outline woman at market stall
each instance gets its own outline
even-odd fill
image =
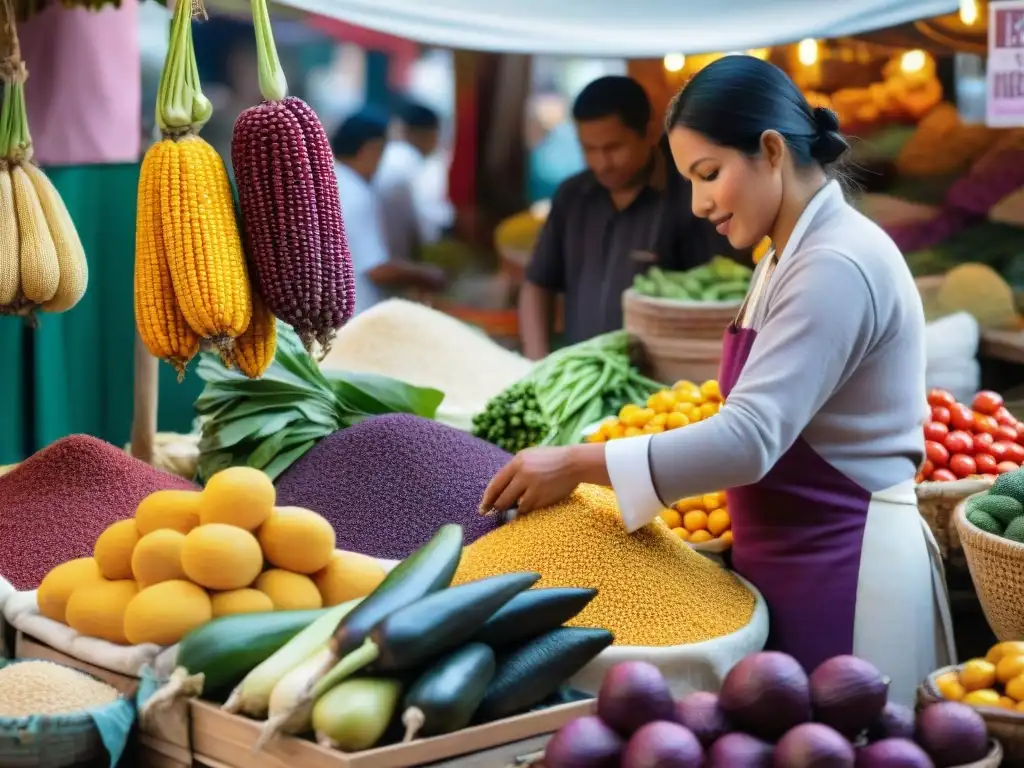
[[[492,479],[482,505],[503,511],[517,505],[520,515],[557,502],[583,481],[614,487],[626,527],[632,532],[650,522],[674,500],[726,488],[734,532],[733,567],[763,593],[772,615],[769,647],[792,654],[810,670],[830,656],[853,653],[871,661],[890,677],[893,699],[911,704],[916,686],[931,670],[954,661],[947,600],[935,543],[917,510],[913,476],[923,459],[922,419],[926,415],[924,321],[920,297],[900,252],[884,232],[849,205],[831,169],[848,149],[834,112],[811,107],[791,79],[780,69],[755,57],[735,55],[713,62],[690,81],[668,109],[667,128],[675,164],[693,184],[692,212],[711,221],[735,248],[749,248],[768,234],[776,247],[759,262],[742,308],[725,334],[719,385],[726,400],[718,416],[666,433],[563,448],[535,448],[520,453]]]

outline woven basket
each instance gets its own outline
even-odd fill
[[[954,514],[955,524],[974,585],[985,616],[992,631],[1000,641],[1019,640],[1024,637],[1024,545],[980,530],[966,519],[966,499],[957,505]]]
[[[987,707],[975,707],[986,723],[990,736],[996,740],[996,746],[1001,746],[999,761],[993,762],[993,753],[981,761],[971,764],[970,768],[986,768],[990,766],[996,768],[1005,762],[1006,767],[1024,765],[1024,714],[1001,708]],[[956,671],[960,668],[954,665],[941,668],[930,674],[918,688],[917,697],[917,707],[918,711],[926,707],[946,700],[939,692],[935,682],[937,678],[946,673]]]
[[[980,479],[965,479],[947,482],[925,482],[915,486],[920,513],[927,523],[936,539],[943,559],[959,558],[961,550],[959,539],[952,518],[956,506],[967,497],[988,490],[993,481]]]
[[[624,327],[628,332],[646,342],[647,338],[668,339],[694,339],[721,342],[725,329],[734,318],[740,306],[740,302],[686,302],[648,297],[640,294],[631,288],[623,293]]]
[[[0,718],[0,766],[7,768],[68,768],[81,765],[92,765],[109,754],[93,717],[85,711],[71,714],[46,716],[36,715],[18,718]],[[131,703],[122,697],[94,711],[98,714],[124,720],[129,726],[134,718],[134,709]],[[1,667],[35,659],[0,660]],[[124,735],[129,735],[127,726]]]

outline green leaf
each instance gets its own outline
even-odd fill
[[[317,440],[310,440],[286,452],[278,455],[275,459],[262,469],[273,481],[296,461],[316,445]]]
[[[262,469],[274,459],[280,452],[282,447],[289,437],[289,430],[281,429],[264,440],[259,445],[250,455],[247,462],[248,466],[258,469]]]
[[[376,413],[400,412],[411,413],[426,418],[434,418],[438,407],[444,398],[444,394],[436,389],[414,386],[393,378],[372,373],[347,371],[332,371],[327,374],[339,399],[346,400],[364,413]]]

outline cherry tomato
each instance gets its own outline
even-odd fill
[[[995,458],[997,462],[1002,462],[1008,460],[1009,448],[1009,444],[1001,441],[993,443],[988,449],[988,452]]]
[[[1016,443],[1011,443],[1008,445],[1007,456],[1007,460],[1017,463],[1019,465],[1024,463],[1024,447]]]
[[[1017,419],[1013,416],[1005,406],[1001,406],[992,415],[996,418],[998,423],[1002,425],[1016,427],[1017,423]]]
[[[949,425],[951,418],[951,414],[950,409],[944,406],[936,406],[931,408],[931,415],[932,421]]]
[[[933,441],[925,441],[926,455],[928,460],[930,460],[935,467],[946,467],[949,459],[949,452],[943,444]]]
[[[995,392],[991,391],[980,391],[975,396],[972,402],[972,406],[973,410],[989,415],[993,415],[1004,403],[1002,396]]]
[[[957,403],[950,411],[951,417],[949,422],[953,429],[969,431],[975,428],[975,415],[973,411],[966,406]]]
[[[1002,425],[1000,424],[994,434],[997,440],[1015,443],[1019,437],[1018,432],[1014,427]]]
[[[974,450],[974,441],[972,435],[967,432],[958,430],[949,433],[942,443],[951,454],[971,454]]]
[[[992,455],[987,453],[978,453],[973,456],[977,466],[978,472],[985,474],[992,474],[996,473],[998,463]]]
[[[974,413],[974,431],[996,435],[999,429],[999,425],[995,418],[986,414]]]
[[[997,470],[999,474],[1004,474],[1009,472],[1013,472],[1019,469],[1021,466],[1011,461],[1003,461],[998,464]]]
[[[945,407],[950,409],[958,403],[955,398],[949,391],[938,388],[932,388],[927,394],[927,403],[933,407]]]
[[[931,475],[935,468],[933,463],[929,460],[925,459],[920,468],[919,472],[926,478]]]
[[[975,447],[975,451],[987,450],[995,441],[994,435],[987,433],[974,434],[973,437]]]
[[[961,478],[965,478],[978,472],[975,460],[970,456],[963,454],[954,454],[949,461],[949,466],[952,472]]]
[[[932,421],[925,424],[924,429],[924,435],[925,439],[939,442],[943,442],[949,433],[949,429],[947,425],[941,422]]]
[[[937,482],[946,482],[958,479],[954,473],[947,469],[941,468],[935,470],[931,476],[931,480]]]

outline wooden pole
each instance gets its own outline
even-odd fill
[[[157,423],[158,395],[158,369],[159,361],[151,355],[136,331],[134,349],[133,410],[133,419],[131,435],[131,452],[133,456],[149,464],[153,464]]]

